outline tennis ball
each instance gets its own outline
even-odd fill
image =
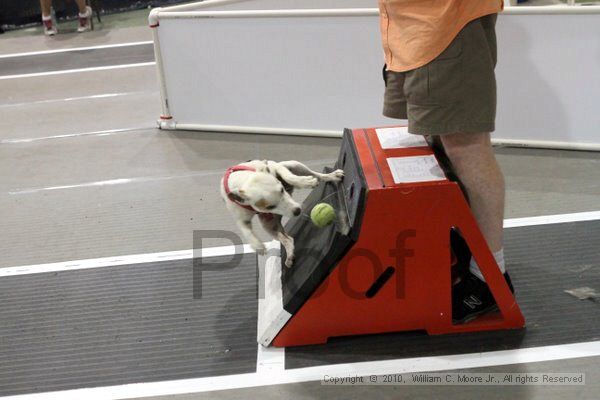
[[[332,206],[326,203],[317,203],[312,209],[310,215],[312,221],[317,227],[322,228],[332,223],[336,218],[335,211]]]

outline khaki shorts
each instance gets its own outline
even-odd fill
[[[464,27],[450,45],[432,62],[416,69],[404,72],[383,71],[386,84],[383,114],[389,118],[408,119],[410,133],[425,135],[439,135],[455,133],[485,133],[495,131],[496,99],[496,84],[494,70],[497,58],[495,27],[497,13],[473,20]]]

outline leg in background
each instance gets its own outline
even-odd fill
[[[47,36],[53,36],[57,34],[57,30],[56,23],[52,16],[52,0],[40,0],[40,2],[42,13],[42,21],[44,29],[44,34]]]
[[[86,0],[76,0],[76,5],[77,3],[78,9],[80,14],[85,14],[87,10]]]
[[[92,23],[92,11],[91,7],[87,6],[86,0],[76,0],[77,5],[79,10],[79,25],[77,31],[81,33],[89,30],[93,29]]]
[[[52,0],[40,0],[40,2],[42,13],[42,17],[49,17],[51,16],[51,12]]]

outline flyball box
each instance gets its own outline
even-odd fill
[[[295,262],[292,268],[284,267],[286,252],[274,243],[266,255],[259,256],[259,305],[258,342],[266,346],[291,346],[324,343],[331,337],[415,330],[423,330],[430,334],[440,334],[524,327],[524,318],[489,249],[472,215],[467,201],[443,155],[433,149],[423,137],[409,134],[405,126],[345,130],[340,152],[335,167],[343,169],[346,177],[339,183],[322,183],[310,193],[303,205],[303,209],[310,211],[314,205],[323,202],[331,204],[337,212],[337,222],[323,228],[316,227],[308,218],[294,218],[287,224],[286,230],[295,240]],[[477,262],[497,302],[499,311],[481,316],[470,322],[455,325],[452,320],[451,298],[453,246],[457,231]]]

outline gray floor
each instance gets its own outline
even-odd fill
[[[462,372],[483,373],[539,373],[584,372],[586,376],[586,386],[502,386],[498,387],[464,386],[322,386],[320,382],[313,382],[270,386],[238,390],[220,391],[207,394],[192,394],[173,396],[145,397],[149,400],[234,400],[259,399],[264,400],[287,399],[337,399],[354,400],[377,399],[429,399],[452,400],[491,399],[495,400],[506,399],[516,400],[553,399],[569,399],[588,400],[597,399],[600,388],[600,370],[598,366],[600,357],[590,357],[570,360],[510,365],[462,370]]]
[[[159,131],[154,128],[160,109],[154,66],[1,80],[0,119],[0,207],[3,221],[0,233],[0,268],[106,256],[190,249],[192,245],[192,231],[199,229],[235,229],[231,220],[225,213],[218,195],[218,182],[224,169],[234,163],[252,158],[301,159],[317,169],[333,161],[338,151],[339,141],[335,139],[294,138],[273,136]],[[600,153],[503,148],[496,151],[507,180],[507,218],[599,210],[600,202]],[[582,388],[558,387],[513,387],[499,391],[473,387],[393,387],[321,388],[318,382],[214,393],[181,398],[263,398],[396,397],[468,398],[483,396],[493,398],[593,398],[591,391],[597,383],[599,358],[584,359],[496,368],[501,371],[524,370],[587,371],[590,384]],[[8,34],[1,38],[0,54],[111,43],[152,40],[142,15],[139,22],[83,35],[65,34],[52,39],[37,35]],[[221,239],[207,245],[230,244]],[[0,76],[8,74],[0,62]],[[126,128],[130,131],[106,132]]]
[[[256,255],[248,254],[242,259],[238,268],[194,268],[190,259],[42,274],[0,278],[0,339],[0,396],[83,388],[256,372],[257,342]]]
[[[0,339],[0,357],[4,362],[0,367],[0,396],[95,387],[221,376],[239,374],[256,372],[258,360],[256,337],[258,316],[256,255],[250,252],[235,263],[230,256],[214,257],[195,263],[189,259],[15,276],[0,278]],[[323,367],[327,371],[333,365],[388,361],[399,367],[408,359],[454,358],[463,354],[512,350],[530,351],[541,346],[569,345],[600,340],[600,324],[596,318],[599,304],[590,300],[583,301],[563,291],[584,286],[600,287],[600,261],[600,254],[594,246],[600,236],[600,220],[510,228],[506,230],[505,247],[509,270],[516,290],[516,298],[528,324],[526,329],[429,336],[420,331],[333,338],[325,345],[304,346],[285,349],[285,374],[290,375],[311,367]]]

